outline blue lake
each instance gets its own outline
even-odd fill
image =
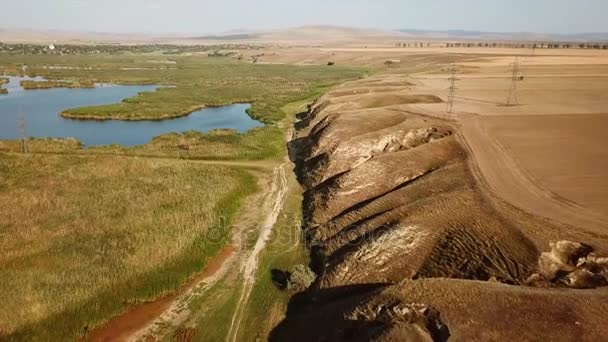
[[[79,107],[117,103],[126,98],[132,97],[141,92],[151,92],[157,90],[158,86],[134,86],[100,85],[93,89],[69,89],[23,90],[18,83],[28,77],[10,77],[10,83],[2,87],[9,90],[8,94],[0,96],[0,139],[19,139],[21,135],[19,128],[20,118],[24,118],[28,137],[71,137],[79,139],[87,146],[118,144],[125,146],[141,145],[149,142],[153,137],[172,132],[183,132],[193,130],[207,132],[214,129],[229,128],[244,132],[252,128],[264,126],[261,122],[252,119],[246,112],[251,104],[238,104],[200,110],[184,117],[159,121],[100,121],[63,119],[59,114],[64,110]]]

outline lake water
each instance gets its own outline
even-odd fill
[[[255,127],[264,126],[261,122],[252,119],[246,112],[251,104],[238,104],[201,110],[184,117],[159,121],[100,121],[63,119],[59,114],[66,109],[88,106],[118,103],[141,92],[153,92],[158,86],[134,86],[100,85],[93,89],[69,89],[23,90],[18,83],[22,80],[33,79],[26,77],[10,77],[11,82],[3,87],[9,90],[8,94],[0,96],[0,139],[19,139],[21,135],[19,128],[20,117],[25,117],[27,136],[34,137],[71,137],[79,139],[87,146],[115,144],[130,146],[144,144],[150,141],[153,137],[172,132],[183,132],[193,130],[205,132],[220,128],[231,128],[243,132]]]

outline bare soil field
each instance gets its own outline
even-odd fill
[[[543,115],[520,116],[525,107],[498,107],[499,82],[493,89],[471,77],[470,94],[484,101],[480,105],[459,97],[457,116],[446,115],[446,80],[420,73],[411,76],[393,72],[343,84],[322,96],[296,124],[298,138],[289,146],[296,161],[298,177],[304,188],[304,227],[318,279],[307,291],[293,297],[286,319],[271,333],[271,340],[425,340],[444,341],[451,336],[456,340],[573,340],[593,341],[605,335],[607,259],[598,257],[608,252],[608,237],[600,219],[586,215],[582,205],[570,205],[592,185],[601,184],[602,163],[593,163],[593,158],[602,158],[604,152],[590,140],[606,125],[600,114],[591,114],[602,107],[603,80],[585,76],[582,82],[540,79],[547,89],[531,88],[545,96],[528,95]],[[552,114],[551,92],[574,90],[578,84],[601,98],[570,116]],[[550,215],[554,198],[545,196],[545,190],[559,192],[570,211]],[[463,104],[496,110],[493,116],[459,112]],[[588,206],[601,206],[606,197],[600,188]],[[582,134],[584,138],[563,148],[560,158],[549,152],[551,147],[558,149]],[[512,160],[538,166],[525,172]],[[588,160],[577,169],[575,153],[580,149],[585,151],[577,156]],[[496,121],[485,130],[476,128],[486,119]],[[598,275],[585,266],[597,263]],[[575,99],[559,99],[576,107]],[[539,183],[527,173],[544,179]],[[502,196],[518,191],[515,197]]]
[[[514,157],[518,165],[523,165],[540,185],[553,190],[557,195],[575,202],[602,215],[607,221],[608,217],[608,179],[606,175],[608,168],[608,136],[605,131],[608,127],[608,114],[576,114],[574,115],[556,115],[536,116],[532,115],[512,117],[500,116],[485,118],[483,122],[485,128],[497,137],[508,153]]]
[[[517,106],[505,106],[511,85],[513,57],[478,57],[456,63],[455,115],[459,117],[465,142],[470,149],[481,177],[494,192],[518,208],[562,223],[605,232],[608,194],[608,188],[603,180],[606,173],[606,152],[601,146],[606,144],[604,131],[608,126],[604,112],[608,102],[605,92],[608,87],[608,58],[602,51],[584,57],[562,56],[530,56],[519,59],[521,79],[517,82]],[[445,72],[412,75],[412,91],[416,93],[434,94],[447,101],[450,74]],[[404,106],[404,110],[435,116],[445,115],[446,104],[416,104]]]

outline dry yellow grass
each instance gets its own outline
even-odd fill
[[[29,155],[0,154],[0,247],[3,252],[0,256],[0,292],[3,298],[0,313],[1,335],[17,340],[37,338],[56,340],[71,339],[84,333],[83,328],[95,326],[108,317],[125,309],[127,303],[150,299],[176,288],[193,273],[200,269],[226,242],[230,234],[229,223],[242,197],[255,189],[254,177],[241,170],[220,166],[212,166],[186,161],[106,156]]]

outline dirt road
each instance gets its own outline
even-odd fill
[[[285,163],[274,167],[272,176],[265,171],[272,164],[263,162],[224,162],[192,161],[198,163],[228,165],[255,169],[260,190],[245,202],[239,216],[233,225],[233,242],[222,250],[209,264],[206,269],[186,284],[175,294],[164,297],[152,302],[138,305],[122,315],[115,317],[103,326],[88,335],[88,341],[136,341],[162,337],[168,332],[161,327],[178,326],[185,322],[190,316],[189,304],[196,298],[206,294],[229,273],[240,273],[243,277],[243,288],[232,320],[229,337],[237,335],[243,310],[255,281],[259,254],[265,247],[283,205],[283,199],[287,189],[287,180],[285,174]],[[248,249],[243,238],[248,231],[255,231],[258,237],[254,249]]]
[[[245,306],[248,300],[255,283],[255,278],[258,267],[258,258],[260,253],[265,247],[271,235],[272,231],[282,207],[283,199],[287,191],[287,180],[284,168],[286,164],[283,164],[274,170],[273,182],[271,192],[272,195],[271,200],[266,203],[270,208],[264,222],[260,230],[258,238],[254,247],[242,266],[241,271],[243,278],[243,284],[238,302],[234,313],[232,319],[228,335],[227,334],[226,341],[236,341]]]
[[[177,294],[173,294],[154,301],[136,306],[124,314],[114,318],[99,329],[95,330],[88,336],[88,340],[93,342],[112,341],[134,341],[152,333],[155,325],[163,321],[181,322],[187,315],[187,305],[195,294],[203,293],[219,280],[226,272],[229,266],[233,262],[235,249],[233,245],[227,245],[216,257],[211,260],[205,270],[191,281],[183,285]]]

